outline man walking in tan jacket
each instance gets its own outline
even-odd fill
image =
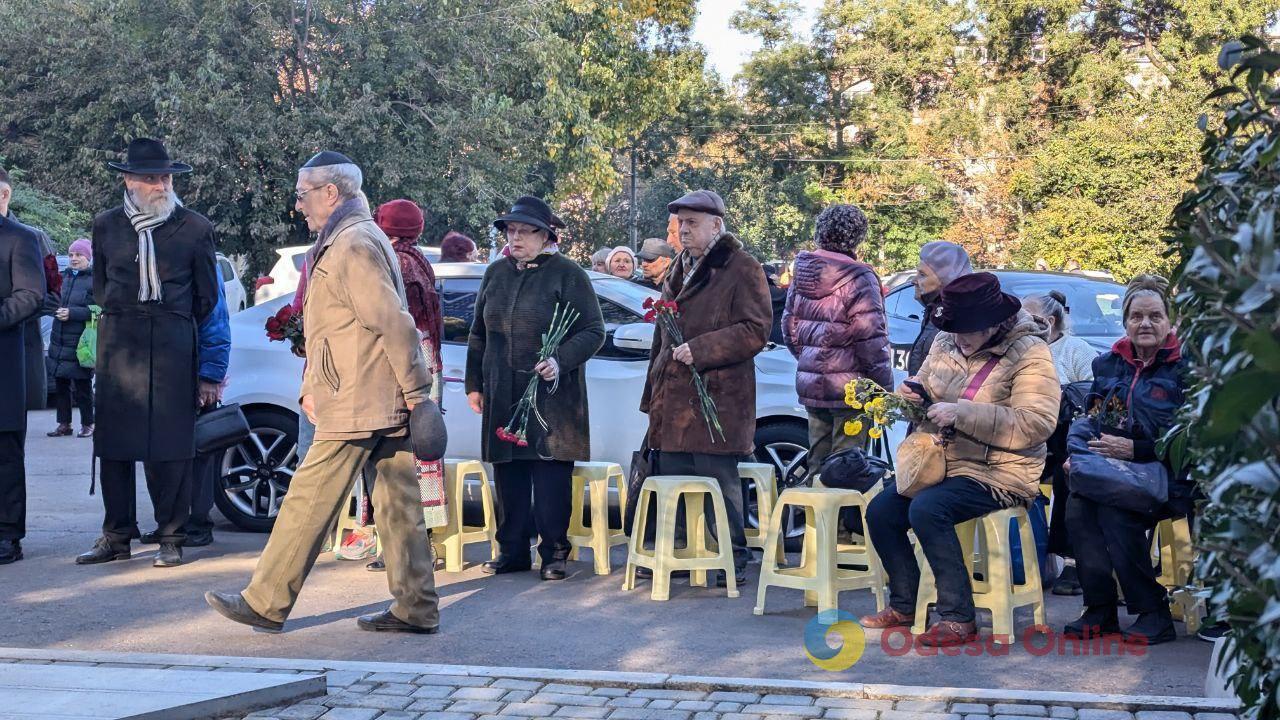
[[[427,398],[430,382],[413,319],[408,312],[399,265],[387,238],[373,220],[363,193],[361,170],[342,154],[327,151],[317,154],[298,172],[296,208],[319,236],[308,258],[309,280],[303,311],[308,359],[299,404],[316,426],[315,441],[297,471],[249,586],[241,593],[206,592],[207,603],[229,619],[269,631],[280,631],[322,546],[323,540],[346,501],[353,477],[371,460],[378,470],[373,497],[376,524],[384,539],[384,557],[393,604],[385,611],[360,617],[357,625],[364,630],[433,633],[439,628],[438,602],[408,428],[410,409]]]

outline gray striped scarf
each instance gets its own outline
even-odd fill
[[[127,216],[138,235],[139,293],[139,303],[162,302],[162,286],[157,267],[152,231],[168,220],[172,213],[167,214],[163,217],[146,213],[137,207],[126,189],[124,196],[124,209]],[[175,200],[175,207],[179,204]]]

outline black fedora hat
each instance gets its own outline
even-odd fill
[[[509,212],[496,219],[492,225],[501,232],[505,232],[506,222],[519,222],[537,227],[548,232],[553,240],[558,239],[556,229],[565,227],[564,222],[552,212],[550,206],[540,198],[532,196],[522,196],[516,200]]]
[[[192,171],[192,167],[184,163],[172,162],[164,146],[160,141],[148,138],[137,138],[130,142],[126,154],[125,163],[108,162],[109,167],[121,172],[132,174],[184,174]]]
[[[998,325],[1017,314],[1021,307],[1021,302],[1017,297],[1002,291],[998,278],[991,273],[981,272],[961,276],[943,288],[941,294],[941,303],[936,313],[934,324],[942,331],[952,333],[964,333],[977,332]]]

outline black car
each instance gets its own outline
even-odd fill
[[[1124,335],[1122,316],[1123,286],[1114,282],[1068,273],[996,270],[991,272],[998,277],[1004,290],[1019,297],[1056,289],[1066,295],[1069,308],[1069,325],[1071,333],[1083,339],[1101,353],[1109,350],[1114,342]],[[914,282],[907,282],[892,289],[884,299],[895,368],[904,368],[912,345],[919,333],[923,308],[914,295]]]

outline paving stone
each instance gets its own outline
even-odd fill
[[[379,683],[412,683],[418,676],[412,673],[378,672],[364,678],[364,682]]]
[[[328,711],[325,715],[321,716],[321,720],[374,720],[378,714],[380,714],[378,710],[371,709],[349,708],[335,708]]]
[[[642,688],[631,693],[630,697],[636,697],[656,699],[683,700],[699,700],[706,699],[707,693],[699,691],[652,688]]]
[[[706,700],[698,701],[687,700],[676,702],[675,709],[680,710],[697,711],[708,711],[713,710],[715,703]]]
[[[468,713],[446,712],[431,711],[424,716],[434,720],[474,720],[475,715]]]
[[[823,718],[832,718],[836,720],[877,720],[879,711],[870,709],[857,709],[831,708],[826,710]]]
[[[821,707],[851,709],[878,710],[893,710],[893,700],[878,700],[855,698],[820,697],[815,700],[815,705]]]
[[[277,706],[255,711],[246,716],[245,715],[245,720],[258,720],[264,718],[275,718],[279,712],[285,709],[285,706]],[[61,662],[59,666],[63,665]]]
[[[880,720],[961,720],[961,716],[957,714],[905,711],[892,710],[894,711],[881,711]]]
[[[620,708],[640,708],[644,707],[650,702],[650,698],[632,697],[618,697],[609,699],[606,704],[607,707]]]
[[[554,705],[543,703],[513,703],[505,706],[498,714],[505,716],[536,717],[551,717],[559,708]]]
[[[1065,720],[1074,720],[1078,713],[1074,707],[1064,706],[1050,706],[1050,717]],[[1234,716],[1225,716],[1225,717],[1214,719],[1207,720],[1235,720]]]
[[[504,702],[512,703],[521,702],[526,702],[535,694],[531,691],[525,690],[509,690],[500,698]]]
[[[1192,720],[1190,714],[1185,712],[1171,711],[1140,711],[1135,714],[1138,720]]]
[[[412,711],[437,713],[445,710],[452,702],[448,700],[436,699],[420,699],[415,701],[405,709]]]
[[[499,713],[503,708],[503,703],[491,701],[469,700],[453,702],[447,709],[452,712],[478,714],[489,713]]]
[[[1042,720],[1043,716],[1033,715],[1020,715],[1003,714],[994,716],[993,720]]]
[[[1029,704],[997,703],[992,708],[993,715],[1011,715],[1044,717],[1048,717],[1048,709],[1045,705]]]
[[[332,670],[325,673],[328,685],[345,687],[356,683],[363,679],[368,673],[353,671]]]
[[[328,710],[324,706],[312,705],[295,705],[279,711],[276,715],[281,720],[314,720],[324,714]]]
[[[407,708],[412,702],[412,698],[384,695],[359,695],[355,696],[337,696],[326,699],[326,703],[332,707],[367,708],[386,710],[398,710]]]
[[[631,689],[615,687],[596,687],[598,688],[593,688],[590,694],[608,697],[620,697],[627,696],[631,691]]]
[[[428,686],[424,687],[419,687],[410,695],[415,698],[439,699],[451,697],[459,688],[451,686]]]
[[[743,712],[750,714],[781,715],[804,717],[820,717],[825,709],[810,705],[774,705],[756,704],[744,706]]]
[[[352,695],[359,694],[367,694],[379,686],[376,684],[363,681],[349,685],[343,689],[344,693]]]
[[[1132,714],[1126,711],[1083,708],[1078,711],[1078,716],[1079,720],[1133,720]]]
[[[894,709],[900,711],[908,712],[931,713],[947,713],[947,703],[940,701],[919,701],[905,700],[896,702]]]
[[[668,710],[658,710],[647,708],[620,708],[613,711],[609,716],[609,720],[689,720],[691,713],[686,711]]]
[[[777,694],[767,694],[759,701],[761,704],[774,705],[789,705],[793,706],[812,705],[815,699],[811,696],[805,695]]]
[[[400,710],[395,711],[388,711],[377,717],[377,720],[418,720],[422,717],[419,713]]]
[[[1237,716],[1229,713],[1197,713],[1195,716],[1195,720],[1237,720]]]
[[[593,689],[591,686],[566,684],[560,683],[551,683],[542,688],[543,692],[567,694],[584,695],[590,694]]]
[[[720,713],[739,713],[744,706],[744,703],[724,701],[715,703],[714,711]],[[697,702],[695,701],[684,701],[687,702]]]
[[[552,686],[548,686],[540,692],[532,696],[528,702],[555,705],[590,706],[595,707],[603,707],[610,699],[603,696],[598,696],[579,694],[566,694],[547,691]]]
[[[373,689],[371,693],[380,694],[402,696],[409,696],[417,690],[417,686],[404,683],[385,683]]]
[[[444,685],[480,687],[487,686],[492,678],[481,677],[448,675],[437,675],[430,674],[418,676],[412,682],[417,685],[422,686],[440,686]]]
[[[456,690],[448,696],[455,700],[498,700],[511,691],[503,688],[485,687],[466,687]]]
[[[508,678],[500,678],[491,683],[490,687],[501,688],[511,690],[536,691],[542,688],[544,684],[536,681],[523,680]]]
[[[764,716],[759,714],[729,713],[721,716],[721,720],[764,720]]]
[[[668,699],[655,699],[650,701],[646,707],[659,710],[669,710],[675,708],[676,700]]]
[[[719,713],[708,711],[701,712],[696,712],[693,717],[693,720],[720,720],[721,715]]]
[[[751,704],[758,703],[760,698],[759,694],[748,692],[724,691],[716,691],[707,695],[706,699],[712,701],[737,702],[735,703]]]
[[[991,714],[991,707],[985,704],[979,703],[953,703],[950,708],[950,712],[966,715],[987,715]]]
[[[613,711],[611,708],[599,707],[575,706],[563,707],[556,711],[554,717],[561,718],[584,718],[590,720],[596,720],[604,718]]]

